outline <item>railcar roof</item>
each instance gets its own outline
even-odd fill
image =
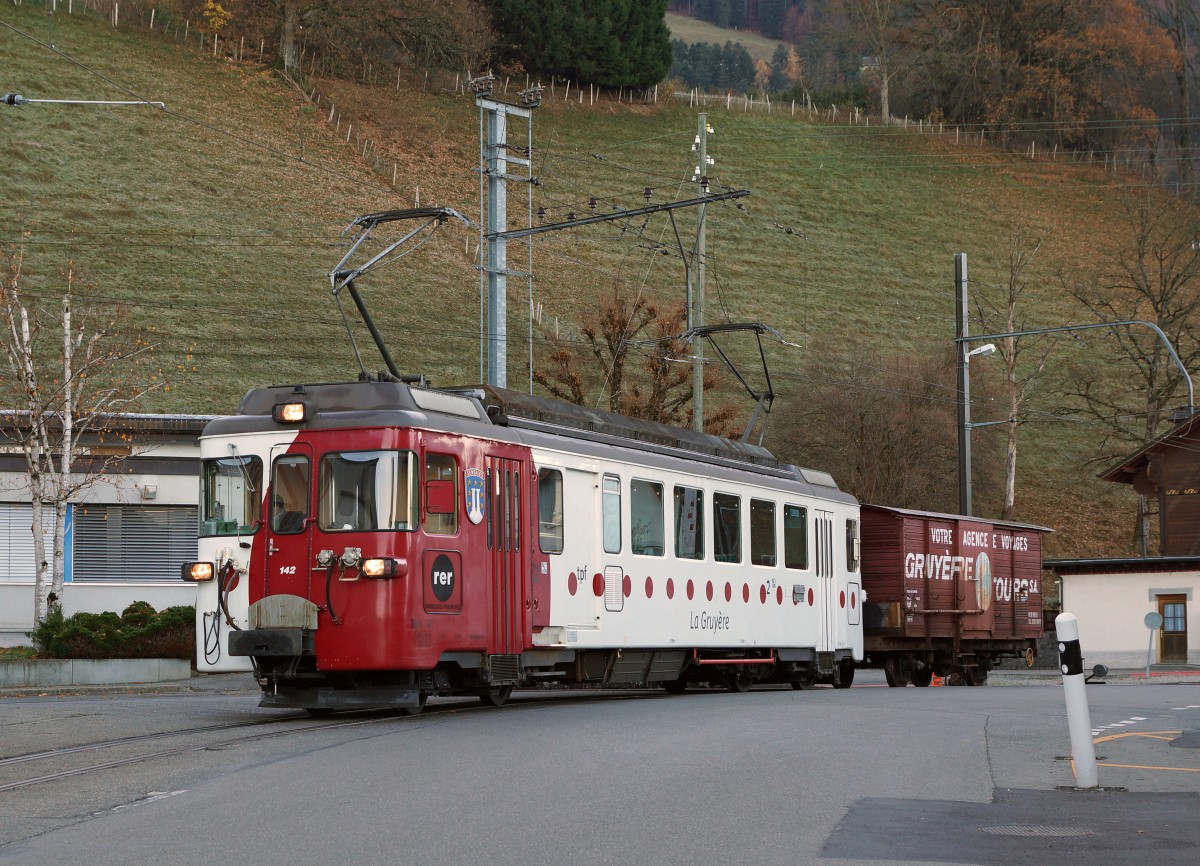
[[[418,388],[402,382],[358,381],[270,386],[249,391],[242,400],[236,415],[214,419],[205,427],[204,436],[271,431],[283,428],[271,418],[275,405],[293,400],[305,401],[313,414],[297,429],[329,429],[372,426],[416,426],[512,441],[528,439],[521,431],[528,431],[539,438],[544,436],[633,449],[751,471],[837,492],[839,499],[854,500],[840,491],[829,473],[782,464],[762,446],[486,385],[439,389]]]
[[[1002,527],[1049,533],[1056,531],[1051,528],[1047,527],[979,516],[963,515],[900,508],[875,504],[862,503],[861,508],[865,510],[870,509],[890,513],[897,516],[904,516],[984,523]]]

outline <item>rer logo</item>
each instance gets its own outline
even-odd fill
[[[439,554],[434,561],[430,574],[431,588],[436,599],[441,602],[447,602],[453,594],[455,579],[454,565],[449,557],[444,554]]]
[[[483,471],[479,469],[466,469],[464,475],[465,499],[468,519],[474,524],[480,524],[484,518],[485,506],[485,477]]]

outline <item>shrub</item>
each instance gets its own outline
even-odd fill
[[[157,613],[148,602],[135,601],[119,616],[113,612],[95,613],[80,612],[64,618],[60,604],[51,605],[46,619],[28,634],[40,657],[54,658],[104,659],[113,658],[193,658],[195,609],[191,606],[174,606]]]

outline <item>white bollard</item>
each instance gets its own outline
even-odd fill
[[[1074,767],[1077,788],[1094,788],[1098,786],[1098,774],[1088,706],[1077,618],[1072,613],[1062,613],[1055,620]]]

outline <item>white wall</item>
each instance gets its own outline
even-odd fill
[[[1157,631],[1151,646],[1151,636],[1143,621],[1147,613],[1158,612],[1158,595],[1179,594],[1187,596],[1188,629],[1188,663],[1200,665],[1200,609],[1196,605],[1200,597],[1200,572],[1193,571],[1062,575],[1063,611],[1074,614],[1079,622],[1080,640],[1086,666],[1102,663],[1114,668],[1136,668],[1146,666],[1147,649],[1151,647],[1151,663],[1159,663],[1159,639]]]
[[[112,611],[119,614],[133,601],[147,601],[157,610],[176,605],[194,605],[196,601],[196,585],[181,580],[176,583],[71,583],[64,585],[63,609],[67,616],[80,611],[97,612]],[[4,584],[0,585],[0,646],[24,645],[29,643],[26,633],[33,627],[33,584]]]

